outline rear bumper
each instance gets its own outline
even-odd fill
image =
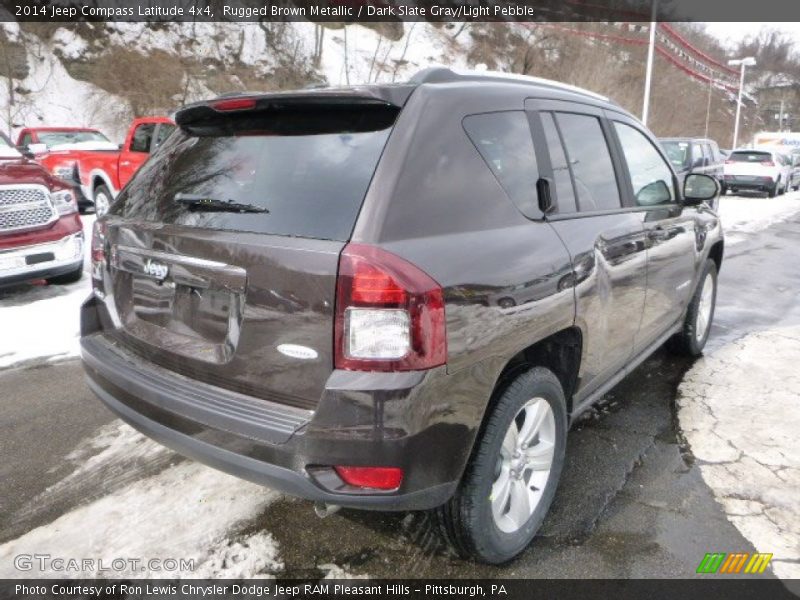
[[[725,175],[723,182],[728,188],[734,189],[764,191],[768,191],[773,188],[775,182],[771,177],[763,176],[755,176],[744,179],[737,178],[737,176]]]
[[[212,386],[168,371],[125,350],[104,333],[88,334],[100,300],[93,296],[84,305],[82,317],[82,354],[89,387],[111,410],[135,428],[177,452],[221,470],[280,491],[309,500],[350,507],[379,510],[424,510],[443,504],[453,495],[470,452],[475,432],[449,415],[436,416],[430,410],[442,406],[441,385],[446,378],[444,368],[424,373],[377,374],[378,379],[366,383],[364,374],[334,371],[317,409],[312,411],[282,405]],[[387,492],[350,487],[340,479],[330,465],[395,466],[404,469],[404,478],[399,490]]]
[[[83,263],[84,240],[82,232],[78,232],[58,240],[0,250],[0,285],[4,286],[36,279],[45,279],[69,273],[81,268]]]

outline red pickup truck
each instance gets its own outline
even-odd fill
[[[93,205],[98,216],[105,214],[111,202],[153,150],[161,144],[176,127],[168,117],[147,117],[134,120],[126,136],[125,143],[117,147],[97,130],[77,128],[32,128],[21,130],[17,147],[33,156],[56,176],[79,185],[84,204]]]
[[[25,158],[14,148],[6,137],[0,134],[0,286],[36,279],[46,279],[51,283],[63,284],[78,281],[83,273],[84,238],[75,195],[69,184],[54,176],[39,164]]]

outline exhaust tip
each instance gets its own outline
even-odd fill
[[[314,510],[316,514],[319,518],[325,518],[339,511],[342,506],[329,504],[319,502],[314,503]]]

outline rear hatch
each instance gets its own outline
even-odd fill
[[[314,408],[332,370],[335,289],[339,255],[350,236],[370,182],[400,108],[378,98],[327,96],[305,98],[224,99],[216,104],[191,107],[178,114],[179,131],[167,140],[121,193],[106,221],[106,252],[109,268],[105,289],[119,319],[114,335],[120,344],[159,365],[210,384],[297,407]]]
[[[735,181],[748,182],[758,180],[764,177],[768,177],[775,178],[777,169],[770,152],[754,150],[752,151],[736,151],[731,153],[726,160],[724,168],[724,174],[731,177]]]

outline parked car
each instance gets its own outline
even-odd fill
[[[80,153],[90,151],[118,152],[118,147],[97,129],[78,127],[37,127],[21,129],[17,139],[17,149],[26,156],[36,160],[55,176],[71,183],[78,199],[81,210],[90,208],[94,205],[82,192],[79,185],[75,164]]]
[[[97,214],[101,216],[107,212],[112,201],[151,154],[175,129],[174,121],[166,117],[147,117],[134,120],[128,131],[124,143],[114,152],[87,152],[77,156],[76,165],[78,177],[83,194],[93,202]]]
[[[766,192],[770,198],[785,193],[789,186],[792,175],[791,160],[776,150],[765,148],[739,149],[732,151],[725,163],[724,172],[725,188],[735,193],[742,191]]]
[[[795,151],[788,155],[788,159],[791,165],[790,186],[789,184],[790,189],[795,191],[800,190],[800,152]]]
[[[41,165],[22,156],[4,135],[0,135],[0,287],[36,279],[46,279],[49,283],[64,284],[78,281],[82,276],[84,238],[75,195],[69,185],[52,175]]]
[[[90,388],[119,416],[148,435],[192,458],[316,503],[324,513],[338,506],[383,510],[431,510],[451,543],[460,554],[493,564],[507,561],[522,551],[536,534],[551,503],[564,464],[568,426],[662,344],[695,357],[702,352],[710,331],[724,246],[719,218],[705,205],[720,193],[716,180],[701,174],[688,175],[682,187],[658,141],[636,118],[602,96],[546,80],[436,68],[421,72],[408,83],[219,98],[185,107],[175,116],[179,129],[123,190],[105,218],[98,221],[92,246],[94,294],[82,305],[82,354]]]
[[[719,181],[724,194],[724,164],[725,158],[715,141],[710,139],[684,137],[686,138],[660,138],[661,143],[672,165],[676,171],[681,183],[689,173],[703,173],[714,177]]]

